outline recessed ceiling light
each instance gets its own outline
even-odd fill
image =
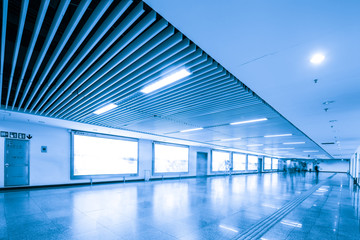
[[[236,125],[250,123],[264,121],[269,120],[266,118],[262,118],[260,119],[256,119],[244,121],[230,123],[230,125]]]
[[[317,150],[306,150],[302,152],[308,152],[306,153],[313,152],[320,152]]]
[[[265,135],[264,137],[268,138],[273,137],[281,137],[288,136],[292,136],[292,134],[278,134],[276,135]]]
[[[289,150],[294,149],[296,148],[264,148],[264,150]]]
[[[318,54],[315,54],[311,57],[310,62],[314,64],[319,64],[323,62],[325,58],[326,57],[322,54],[320,53],[316,53]]]
[[[148,93],[152,92],[156,90],[172,83],[188,76],[191,74],[188,70],[184,69],[181,70],[176,72],[154,83],[149,85],[141,90],[142,93]]]
[[[195,128],[191,129],[182,130],[179,132],[189,132],[194,131],[201,130],[204,128]]]
[[[327,101],[323,102],[323,105],[328,105],[335,102],[336,101]]]
[[[245,146],[249,147],[252,147],[263,146],[263,144],[250,144]]]
[[[112,103],[110,104],[109,104],[93,112],[93,113],[98,115],[108,111],[117,107],[118,106]]]
[[[305,142],[286,142],[282,144],[289,145],[301,144],[305,144]]]
[[[230,138],[226,139],[222,139],[219,141],[230,141],[239,140],[242,138]]]

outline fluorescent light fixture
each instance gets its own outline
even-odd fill
[[[325,58],[326,57],[322,54],[320,53],[316,53],[318,54],[315,54],[311,57],[310,62],[314,64],[319,64],[323,62]]]
[[[230,125],[234,125],[243,124],[257,122],[269,120],[266,118],[262,118],[260,119],[256,119],[244,121],[230,123]]]
[[[189,132],[194,131],[201,130],[204,128],[195,128],[191,129],[182,130],[179,132]]]
[[[93,113],[98,115],[108,111],[117,107],[118,105],[112,103],[110,104],[109,104],[93,112]]]
[[[188,76],[191,74],[188,70],[184,69],[181,70],[176,72],[154,83],[149,85],[141,90],[142,93],[149,93],[161,88],[172,83]]]
[[[289,150],[294,149],[296,148],[265,148],[262,150]]]
[[[239,140],[242,138],[230,138],[226,139],[222,139],[219,141],[232,141]]]
[[[223,225],[220,225],[218,226],[224,229],[229,230],[233,232],[238,233],[238,231],[234,229]]]
[[[306,151],[302,151],[305,152],[320,152],[317,150],[304,150]]]
[[[305,144],[305,142],[286,142],[282,144],[289,145],[301,144]]]
[[[245,146],[249,147],[252,147],[263,146],[263,144],[250,144]]]
[[[279,134],[277,135],[265,135],[264,137],[268,138],[273,137],[281,137],[288,136],[292,136],[292,134]]]

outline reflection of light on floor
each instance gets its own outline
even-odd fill
[[[302,224],[300,223],[295,222],[287,220],[283,220],[279,223],[283,223],[282,224],[294,227],[302,228]]]
[[[238,231],[234,229],[223,225],[219,225],[219,227],[224,228],[222,229],[230,230],[230,231],[238,233]]]
[[[269,240],[263,237],[261,237],[260,240]]]
[[[329,190],[325,188],[320,188],[316,191],[319,192],[327,192]]]
[[[278,209],[280,208],[273,205],[264,203],[265,204],[261,204],[261,206],[266,207],[277,209]]]

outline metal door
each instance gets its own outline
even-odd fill
[[[5,178],[5,186],[12,186],[29,185],[29,141],[27,140],[9,139],[5,139],[5,160],[4,164]]]
[[[197,170],[196,175],[199,176],[206,176],[207,174],[207,165],[208,153],[204,152],[197,152]]]

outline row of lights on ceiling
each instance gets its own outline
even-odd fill
[[[147,94],[157,90],[177,81],[186,77],[190,75],[192,73],[186,69],[181,69],[181,70],[174,72],[174,73],[167,76],[147,86],[140,90],[141,93]],[[110,103],[92,113],[99,115],[106,112],[118,107],[119,106],[113,103]]]
[[[255,119],[251,120],[241,121],[237,122],[229,123],[229,125],[237,125],[251,123],[264,121],[269,120],[266,118],[262,118],[258,119]],[[186,129],[184,130],[178,131],[183,133],[185,132],[189,132],[196,131],[204,129],[203,127],[199,127],[199,128]],[[219,141],[227,141],[238,140],[241,138],[232,138],[230,139],[223,139]],[[271,137],[270,135],[268,136],[264,136],[267,137]],[[285,135],[289,135],[287,134],[282,134]],[[207,128],[209,128],[208,126]]]
[[[181,69],[181,70],[174,73],[154,83],[147,86],[140,90],[140,92],[147,94],[157,90],[168,85],[186,77],[192,73],[185,69]],[[110,103],[92,113],[99,115],[106,112],[119,106],[113,103]],[[324,54],[318,53],[313,55],[309,62],[314,64],[318,64],[322,63],[325,58]],[[269,120],[266,118],[257,119],[237,122],[230,123],[229,125],[237,125],[257,122]],[[279,137],[292,136],[292,134],[278,134],[274,135],[265,135],[264,138]],[[196,128],[181,130],[182,133],[196,131],[204,129],[204,128],[200,127]],[[231,138],[227,139],[222,139],[219,141],[232,141],[239,140],[242,138]],[[247,147],[252,147],[263,146],[263,144],[251,144]],[[284,144],[303,144],[306,142],[289,142]],[[282,150],[293,149],[295,148],[276,148]],[[305,152],[319,152],[316,150],[302,151]],[[274,150],[275,148],[265,148],[264,150]]]
[[[157,90],[177,81],[186,77],[190,75],[192,73],[186,69],[182,69],[174,73],[158,81],[147,86],[140,90],[140,92],[147,94]],[[106,112],[111,110],[119,106],[113,103],[110,103],[92,113],[99,115]],[[319,64],[323,62],[325,58],[324,54],[318,53],[316,54],[315,54],[311,57],[310,62],[314,64]],[[183,130],[183,132],[184,132],[200,130],[203,128],[197,128],[193,129]],[[234,125],[238,123],[233,123],[230,125]]]

